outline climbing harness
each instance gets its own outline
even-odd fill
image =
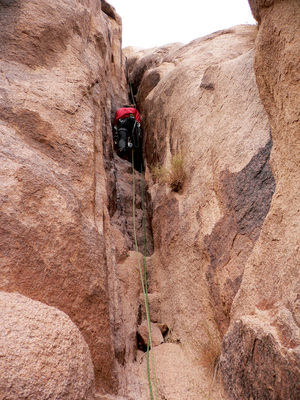
[[[140,275],[141,280],[146,313],[147,322],[148,330],[147,353],[147,371],[148,383],[150,395],[151,400],[154,400],[153,394],[151,378],[150,371],[150,366],[149,353],[151,349],[151,359],[153,376],[154,388],[155,400],[158,400],[158,395],[156,378],[154,358],[152,342],[151,333],[151,325],[149,309],[148,292],[147,272],[146,267],[146,233],[145,212],[144,185],[142,165],[141,166],[142,188],[142,201],[143,219],[144,241],[143,270],[142,269],[139,254],[139,249],[138,249],[136,229],[135,212],[135,199],[136,195],[135,184],[134,152],[134,150],[132,147],[132,164],[133,186],[133,221],[134,237]]]
[[[135,120],[131,133],[128,137],[128,146],[129,148],[133,148],[133,147],[137,149],[139,147],[140,143],[140,134],[139,129],[138,122]]]

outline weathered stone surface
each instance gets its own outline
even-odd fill
[[[124,54],[127,58],[127,63],[129,74],[129,79],[133,86],[136,90],[138,89],[145,73],[147,71],[156,67],[161,64],[166,56],[178,50],[178,49],[184,45],[181,43],[171,43],[164,46],[147,49],[140,49],[133,47],[128,47],[124,49]]]
[[[1,194],[0,217],[1,230],[0,249],[1,253],[0,286],[2,290],[16,291],[54,306],[67,313],[80,329],[90,347],[95,368],[97,384],[104,390],[116,391],[115,365],[109,314],[109,299],[107,281],[107,266],[112,259],[107,258],[107,246],[109,242],[109,221],[108,204],[111,181],[109,173],[112,157],[111,118],[117,108],[127,97],[121,51],[121,28],[120,21],[111,8],[97,0],[39,1],[5,1],[0,3],[0,158]]]
[[[0,388],[1,398],[9,400],[26,400],[49,399],[90,400],[94,399],[95,387],[93,364],[88,346],[76,326],[71,321],[68,316],[54,307],[50,307],[38,301],[34,301],[19,294],[0,292],[0,312],[1,316],[0,333]]]
[[[222,369],[224,381],[230,398],[239,399],[247,399],[252,396],[260,399],[299,398],[300,394],[299,382],[300,378],[299,364],[300,334],[299,294],[300,284],[300,256],[299,247],[300,235],[299,228],[300,224],[299,201],[300,186],[299,169],[300,162],[299,115],[300,88],[299,79],[299,60],[300,30],[299,26],[300,6],[298,1],[274,2],[266,10],[264,2],[255,2],[261,17],[255,51],[255,66],[256,78],[261,99],[269,117],[274,145],[271,154],[271,166],[276,182],[276,188],[269,212],[266,218],[258,240],[246,264],[242,283],[231,310],[231,326],[225,338],[225,345],[222,357],[224,361]],[[235,354],[235,362],[229,366],[229,358]],[[245,380],[239,379],[243,375]]]
[[[186,270],[189,276],[194,264],[196,277],[199,262],[209,281],[214,280],[210,290],[219,286],[221,291],[217,301],[212,293],[217,314],[219,304],[225,303],[224,314],[230,308],[232,300],[238,288],[226,290],[226,283],[230,278],[233,282],[241,278],[245,262],[257,237],[267,211],[274,188],[274,182],[268,164],[268,154],[271,147],[268,124],[257,94],[252,67],[252,48],[255,35],[255,28],[240,27],[197,40],[179,50],[177,55],[168,58],[168,63],[174,60],[177,65],[166,66],[162,80],[148,96],[142,108],[147,131],[145,150],[149,166],[158,161],[165,163],[175,151],[183,150],[188,168],[188,181],[182,196],[175,196],[166,189],[164,194],[159,184],[151,188],[154,205],[153,216],[153,226],[156,254],[168,271],[164,279],[158,279],[170,286],[169,293],[174,290],[174,302],[176,302],[175,290],[177,275]],[[183,260],[183,254],[187,254],[187,248],[191,249],[190,254],[194,261]],[[220,248],[221,259],[215,252],[225,242],[226,255]],[[253,126],[253,120],[261,118],[261,127]],[[183,295],[186,289],[177,287],[176,293]],[[261,178],[254,181],[261,170]],[[224,296],[230,297],[224,302]],[[167,286],[162,292],[166,294]]]
[[[272,142],[270,139],[266,146],[262,148],[240,172],[231,174],[226,171],[222,172],[220,177],[221,189],[224,194],[223,199],[224,215],[213,229],[212,233],[205,238],[205,243],[211,262],[206,275],[209,283],[217,321],[220,331],[224,334],[228,328],[232,303],[241,283],[243,275],[243,268],[260,232],[260,228],[267,214],[275,188],[275,184],[269,163]],[[222,274],[223,269],[228,272]]]
[[[272,315],[267,311],[258,312],[255,316],[246,316],[234,322],[224,340],[220,368],[227,374],[224,383],[229,399],[244,400],[251,398],[264,400],[287,399],[297,399],[300,395],[300,337],[299,330],[293,319],[292,314],[286,315],[286,310],[281,310],[281,314],[278,318],[277,322],[274,326]]]
[[[136,358],[137,346],[136,331],[137,333],[140,301],[139,297],[142,289],[139,268],[137,253],[134,251],[129,251],[124,259],[120,260],[113,270],[110,271],[110,276],[109,287],[113,300],[111,316],[111,322],[113,329],[115,356],[121,369],[127,363],[133,362]],[[139,255],[141,266],[143,262],[141,253]]]
[[[136,169],[133,176],[132,166],[131,162],[127,161],[115,156],[115,166],[114,171],[116,184],[115,185],[115,196],[114,203],[115,207],[111,216],[111,225],[117,228],[123,235],[126,241],[126,248],[132,250],[136,250],[134,234],[133,205],[133,196],[135,196],[135,227],[137,239],[137,245],[140,252],[144,254],[144,247],[146,243],[146,254],[150,256],[153,252],[153,241],[152,237],[151,226],[146,209],[147,194],[146,185],[142,176]],[[145,210],[145,216],[143,210],[143,206]],[[133,184],[135,188],[133,193]],[[144,223],[145,225],[145,233],[144,230]]]
[[[274,148],[271,155],[271,161],[276,181],[276,190],[270,211],[260,240],[256,248],[256,254],[249,264],[253,271],[257,290],[255,294],[256,303],[259,298],[265,305],[283,302],[291,299],[290,307],[295,304],[299,290],[299,215],[300,185],[299,172],[300,158],[299,119],[300,113],[298,105],[300,98],[299,84],[298,53],[297,48],[300,41],[300,30],[299,26],[300,6],[298,1],[286,1],[274,5],[265,16],[260,25],[255,54],[255,68],[260,96],[270,118]],[[256,275],[260,270],[264,270],[264,279],[259,282]],[[263,293],[262,286],[269,286],[272,291]],[[254,271],[254,259],[258,262],[257,266]],[[299,322],[299,316],[295,317]]]
[[[161,294],[157,292],[153,293],[148,293],[148,299],[149,309],[151,309],[151,321],[155,323],[162,320],[161,319],[160,311],[161,309]],[[144,297],[142,293],[140,297],[141,309],[141,319],[146,319],[146,310],[145,306]],[[151,259],[149,259],[148,262],[148,271],[149,271],[154,267],[151,263]],[[166,331],[167,328],[164,328],[163,331]]]
[[[158,325],[152,322],[150,322],[151,337],[152,347],[157,346],[163,343],[163,336],[160,329]],[[139,326],[137,331],[142,345],[145,347],[147,347],[149,335],[149,332],[147,320],[144,320]]]
[[[240,26],[198,39],[166,55],[157,66],[150,65],[150,69],[144,71],[137,95],[138,105],[141,111],[145,135],[146,176],[151,196],[151,206],[149,210],[152,220],[154,250],[149,271],[150,294],[159,293],[159,311],[155,310],[155,316],[159,318],[157,322],[167,324],[169,331],[165,340],[183,344],[185,348],[185,361],[192,372],[196,357],[199,361],[197,367],[204,386],[196,388],[193,395],[198,399],[203,398],[209,380],[202,366],[202,358],[210,358],[213,365],[219,355],[212,351],[211,358],[203,348],[213,349],[212,340],[223,335],[229,327],[231,306],[242,281],[245,264],[257,240],[269,209],[275,186],[273,175],[269,165],[269,157],[272,144],[268,120],[259,98],[253,68],[253,48],[258,28],[251,26]],[[172,155],[181,152],[184,156],[187,172],[187,177],[181,194],[174,193],[165,185],[153,182],[150,173],[151,166],[158,162],[167,167]],[[177,386],[173,393],[181,393],[181,388]],[[144,65],[141,59],[139,65]]]
[[[148,256],[153,252],[152,231],[154,235],[154,254],[147,260],[151,320],[165,329],[165,343],[154,348],[159,394],[162,398],[203,400],[207,398],[261,399],[299,397],[299,184],[299,1],[251,1],[252,10],[259,23],[258,37],[256,27],[240,26],[197,39],[187,45],[174,44],[148,50],[126,49],[129,73],[142,116],[148,209]],[[6,291],[14,290],[64,311],[79,328],[91,350],[100,399],[148,399],[146,357],[137,350],[136,330],[146,314],[141,300],[141,287],[136,254],[133,250],[132,179],[130,164],[113,155],[111,120],[117,107],[128,102],[120,35],[121,22],[113,7],[103,0],[38,1],[0,2],[0,170],[1,180],[0,227],[0,288]],[[181,193],[174,193],[168,186],[153,181],[149,170],[157,162],[166,167],[176,152],[184,154],[187,176]],[[211,394],[210,368],[218,364],[220,353],[222,377],[227,394],[221,394],[217,381]],[[143,236],[140,181],[138,174],[136,202],[138,243],[142,248]],[[253,68],[254,41],[256,81]],[[224,337],[222,355],[219,344]]]
[[[173,343],[165,343],[159,346],[153,348],[153,355],[155,362],[155,370],[157,382],[157,391],[159,399],[164,399],[181,400],[185,399],[194,400],[203,400],[208,397],[214,399],[220,398],[215,396],[214,390],[210,390],[208,386],[204,382],[204,377],[200,372],[197,364],[192,365],[189,360],[184,347]],[[147,368],[146,363],[146,355],[144,354],[140,360],[140,364],[136,365],[135,371],[140,377],[140,399],[150,400],[147,376],[145,372]],[[153,393],[155,392],[152,363],[152,355],[150,351],[150,367]],[[215,389],[218,385],[215,382]]]
[[[271,7],[275,4],[286,0],[248,0],[250,6],[254,17],[259,23],[264,14],[268,12],[270,7]]]

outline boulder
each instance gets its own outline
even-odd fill
[[[257,311],[254,315],[244,316],[233,322],[224,339],[222,354],[220,361],[220,366],[224,377],[223,381],[229,399],[244,400],[251,398],[264,399],[295,399],[299,397],[300,391],[300,383],[299,379],[300,373],[300,336],[299,329],[291,313],[282,308],[274,319],[271,311]]]
[[[160,313],[161,307],[161,294],[157,292],[155,293],[148,293],[148,299],[149,309],[151,309],[151,313],[150,315],[151,321],[157,323],[157,321],[161,321],[161,317]],[[144,298],[143,294],[141,294],[140,299],[141,309],[141,313],[142,319],[146,319],[146,310],[145,305]],[[151,260],[152,259],[148,260],[148,270],[152,271],[150,270],[155,266],[151,265]],[[163,327],[162,332],[168,329]]]
[[[93,400],[95,393],[95,382],[93,364],[88,346],[79,330],[66,314],[53,307],[48,306],[38,301],[32,300],[17,293],[0,292],[0,311],[1,315],[0,334],[0,389],[1,397],[10,400],[35,400],[42,399],[57,400],[61,399],[78,400]]]
[[[145,73],[145,72],[156,67],[161,64],[167,55],[176,51],[184,45],[181,43],[171,43],[164,46],[147,49],[141,49],[133,47],[128,47],[124,49],[124,54],[126,57],[128,69],[129,79],[136,91],[138,89]]]
[[[152,347],[157,346],[163,343],[163,336],[160,329],[158,325],[152,322],[150,322],[151,337]],[[148,343],[149,335],[148,323],[147,320],[144,320],[137,330],[138,336],[143,347],[147,347]]]
[[[250,6],[252,11],[252,13],[255,19],[260,23],[262,18],[264,14],[268,13],[269,9],[275,4],[280,2],[283,0],[248,0]]]

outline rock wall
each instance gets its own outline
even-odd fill
[[[295,399],[300,397],[300,335],[299,292],[300,286],[299,267],[300,263],[299,240],[300,217],[299,212],[300,189],[299,170],[300,163],[299,110],[300,91],[299,78],[299,52],[300,28],[299,30],[300,5],[298,1],[250,1],[253,13],[260,23],[255,49],[255,67],[256,79],[262,103],[269,117],[274,145],[271,154],[271,166],[276,182],[276,190],[273,197],[270,210],[265,221],[259,238],[247,262],[241,288],[233,303],[231,327],[225,338],[222,359],[222,366],[227,391],[232,399],[246,399],[250,398],[265,399]]]
[[[0,161],[1,189],[0,218],[1,229],[0,240],[0,288],[5,291],[16,291],[64,311],[79,328],[90,348],[94,364],[97,384],[102,390],[117,391],[114,349],[110,323],[110,300],[108,290],[108,265],[113,262],[114,254],[110,254],[107,246],[111,247],[109,216],[109,203],[113,208],[112,193],[115,179],[110,172],[112,165],[111,117],[117,106],[128,100],[124,67],[121,51],[121,22],[113,8],[104,1],[92,0],[0,1],[0,132],[1,138]]]
[[[268,213],[275,188],[275,183],[269,162],[272,141],[269,122],[258,94],[253,66],[254,44],[257,33],[257,26],[239,26],[195,40],[187,45],[166,46],[161,49],[153,49],[153,54],[129,48],[124,51],[128,58],[130,78],[137,86],[137,104],[142,113],[145,141],[146,176],[151,198],[150,212],[152,220],[154,250],[149,271],[150,281],[150,314],[152,295],[154,299],[152,322],[168,325],[168,333],[165,337],[165,343],[155,348],[155,358],[160,372],[158,380],[161,398],[182,399],[188,390],[190,399],[205,398],[205,393],[220,399],[218,384],[211,385],[210,370],[217,367],[223,338],[230,325],[232,304],[243,280],[245,265],[259,237],[263,224]],[[173,156],[178,153],[183,156],[186,170],[186,178],[181,192],[177,193],[165,184],[154,182],[150,169],[157,163],[167,168]],[[173,387],[171,376],[177,375],[176,362],[178,358],[184,358],[187,387]],[[166,364],[170,364],[170,369],[163,369]]]
[[[299,4],[296,0],[269,1],[249,0],[253,13],[259,22],[258,26],[238,26],[197,39],[186,45],[176,43],[153,49],[126,48],[128,73],[142,118],[147,212],[147,266],[151,322],[156,335],[154,351],[159,395],[161,399],[291,399],[299,397],[299,112],[298,36]],[[105,0],[26,1],[0,0],[0,159],[1,192],[0,207],[0,289],[5,292],[18,292],[34,300],[14,294],[27,310],[34,307],[37,322],[46,309],[60,319],[62,336],[72,324],[61,312],[66,313],[82,334],[76,333],[78,348],[86,349],[84,338],[90,350],[98,393],[94,393],[94,381],[89,355],[79,360],[78,377],[88,377],[74,398],[144,400],[149,398],[146,368],[145,345],[147,336],[138,262],[133,239],[132,196],[133,177],[130,164],[113,153],[111,122],[116,108],[128,101],[124,55],[121,51],[121,19]],[[156,164],[168,169],[175,154],[184,161],[185,176],[181,190],[176,193],[168,184],[158,181],[151,172]],[[141,175],[136,172],[136,218],[139,251],[144,243]],[[38,383],[46,390],[48,382],[55,382],[55,368],[49,366],[47,382]],[[58,347],[68,343],[56,338]],[[13,305],[5,304],[7,314]],[[41,337],[49,335],[41,329]]]

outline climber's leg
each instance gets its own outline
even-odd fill
[[[128,135],[127,129],[122,128],[118,130],[119,139],[118,142],[118,155],[121,156],[126,154],[127,150],[127,133]]]

